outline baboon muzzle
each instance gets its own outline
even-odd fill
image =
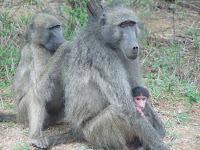
[[[134,47],[126,53],[126,57],[129,59],[136,59],[139,54],[139,48],[140,47],[136,46]]]

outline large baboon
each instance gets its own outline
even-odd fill
[[[21,55],[20,61],[16,70],[13,87],[15,103],[16,112],[16,116],[12,115],[14,120],[15,117],[19,123],[22,123],[30,127],[30,141],[37,137],[41,135],[41,131],[43,127],[55,122],[59,120],[64,115],[63,88],[61,87],[60,72],[61,61],[66,52],[64,49],[65,44],[61,45],[65,41],[62,34],[61,22],[51,15],[44,13],[38,13],[29,24],[28,42],[22,50]],[[3,115],[1,112],[0,118],[7,120],[9,115]],[[61,48],[57,50],[60,45]]]
[[[63,80],[65,88],[65,111],[66,117],[69,122],[71,129],[70,131],[61,135],[44,137],[34,141],[35,146],[42,148],[46,148],[55,144],[71,142],[76,139],[81,139],[85,141],[96,148],[113,149],[124,149],[129,144],[134,142],[134,137],[138,136],[144,144],[156,150],[168,150],[170,149],[162,140],[165,134],[164,128],[162,123],[149,104],[147,103],[146,107],[153,116],[152,125],[144,116],[140,116],[136,109],[135,104],[132,99],[131,90],[134,87],[143,85],[140,77],[139,50],[138,40],[140,32],[138,25],[139,21],[134,12],[130,9],[120,6],[111,6],[105,8],[104,12],[99,20],[91,23],[70,42],[68,47],[71,51],[69,59],[66,59],[67,70],[63,74]]]

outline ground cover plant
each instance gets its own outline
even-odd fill
[[[144,79],[145,86],[150,90],[153,96],[150,102],[165,124],[167,130],[167,134],[164,140],[169,144],[172,149],[177,150],[196,150],[200,149],[200,62],[200,2],[197,0],[136,0],[126,0],[126,4],[132,6],[138,13],[142,19],[147,30],[146,40],[141,47],[141,59],[142,75]],[[15,71],[20,55],[20,49],[25,45],[26,30],[26,26],[36,12],[43,10],[49,11],[55,15],[62,21],[66,39],[70,39],[78,30],[88,22],[85,3],[73,10],[65,0],[59,0],[55,1],[47,0],[18,0],[14,1],[6,0],[0,0],[0,112],[14,112],[13,98],[12,93],[12,84]],[[9,150],[36,149],[28,145],[28,135],[29,129],[14,122],[0,122],[0,149],[5,150]],[[94,149],[90,146],[83,143],[73,143],[71,144],[55,146],[53,149],[79,150]],[[43,131],[45,135],[59,133],[67,129],[64,121]],[[105,1],[106,4],[111,1]]]

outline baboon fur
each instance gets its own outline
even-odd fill
[[[138,39],[141,32],[136,24],[140,21],[132,10],[123,6],[109,6],[111,7],[106,7],[100,19],[89,24],[85,29],[75,36],[73,40],[68,43],[68,48],[71,52],[69,57],[65,59],[66,70],[63,74],[63,78],[65,95],[65,113],[66,117],[69,122],[71,130],[68,132],[61,135],[49,136],[36,140],[33,144],[37,147],[46,148],[56,144],[72,142],[73,140],[80,139],[85,141],[96,148],[113,149],[122,149],[126,148],[126,145],[134,142],[134,136],[137,135],[145,145],[146,145],[157,150],[168,150],[170,149],[162,140],[165,134],[165,130],[162,122],[147,102],[146,106],[151,117],[152,124],[144,117],[139,115],[136,110],[135,104],[132,99],[131,90],[134,87],[143,85],[140,75],[140,66],[138,54]],[[131,34],[128,30],[119,28],[121,23],[130,21],[135,22],[135,25],[131,24]],[[135,39],[131,41],[130,39]]]
[[[17,122],[25,125],[30,127],[30,141],[42,135],[42,128],[49,125],[54,123],[64,117],[64,112],[63,89],[61,83],[61,79],[60,66],[63,55],[65,55],[64,47],[65,45],[61,45],[65,41],[62,34],[61,22],[53,16],[49,14],[43,13],[38,13],[29,24],[28,35],[28,43],[24,47],[21,52],[21,57],[15,74],[13,87],[15,103],[16,115],[12,115],[13,118],[16,118]],[[5,119],[6,121],[6,117],[1,112],[0,118]],[[57,49],[60,45],[61,49]]]

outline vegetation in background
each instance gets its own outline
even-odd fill
[[[1,87],[5,87],[11,84],[12,84],[13,80],[14,73],[19,60],[21,47],[22,48],[24,46],[25,42],[26,27],[35,13],[42,11],[52,12],[52,10],[48,8],[44,2],[37,3],[36,1],[22,1],[24,2],[17,3],[11,2],[5,5],[5,9],[0,11],[0,40],[1,38],[0,47],[0,85]],[[80,6],[78,6],[74,9],[73,9],[67,5],[61,5],[62,9],[63,10],[57,10],[57,16],[62,11],[62,15],[60,19],[65,22],[64,23],[64,31],[66,31],[64,36],[68,39],[69,39],[74,35],[76,31],[87,24],[88,18],[86,6],[86,3],[90,0],[84,0],[79,2]],[[15,17],[15,12],[13,12],[8,15],[8,12],[11,8],[16,7],[17,4],[19,10],[24,8],[27,9],[26,14],[20,12],[20,16]],[[32,10],[27,6],[32,5],[36,6],[36,10]],[[78,0],[69,0],[75,2]],[[69,16],[67,20],[65,16]],[[64,1],[66,4],[66,0]]]
[[[153,40],[149,37],[147,41],[143,46],[146,51],[150,51],[148,54],[148,60],[144,60],[143,66],[143,75],[145,79],[145,85],[152,90],[153,95],[156,100],[158,100],[163,97],[167,98],[170,101],[179,101],[185,99],[187,103],[191,106],[196,102],[200,102],[200,90],[198,86],[198,81],[200,77],[199,73],[200,71],[200,24],[198,24],[192,28],[186,28],[184,36],[191,39],[181,40],[177,39],[176,32],[174,28],[174,35],[173,40],[159,43],[159,39]],[[173,9],[178,5],[173,3],[165,3],[173,0],[160,0],[153,4],[150,0],[141,0],[143,1],[135,0],[131,5],[135,6],[139,13],[140,11],[144,17],[148,17],[152,9],[156,9],[159,13],[161,6],[168,8],[172,15],[177,13],[177,9]],[[183,12],[180,17],[182,19],[186,16],[184,10],[178,10]],[[152,35],[151,31],[147,31],[148,33],[148,37]],[[176,24],[176,20],[173,20],[175,16],[172,20]],[[178,3],[178,0],[175,2]]]
[[[65,33],[68,40],[69,40],[74,36],[75,32],[81,28],[82,27],[86,26],[88,21],[88,17],[86,5],[89,0],[82,0],[84,1],[77,0],[79,1],[75,0],[69,0],[69,1],[74,3],[75,4],[75,8],[73,10],[70,6],[66,5],[62,5],[61,8],[62,6],[62,12],[69,15],[68,19],[67,20],[67,25],[66,27],[67,29]]]
[[[155,44],[154,41],[149,40],[145,46],[143,47],[148,50],[152,49],[150,54],[148,54],[148,61],[144,61],[143,65],[143,69],[148,72],[144,77],[148,80],[145,80],[147,86],[151,89],[155,99],[159,99],[162,95],[166,95],[169,101],[180,100],[185,97],[187,102],[191,105],[196,102],[200,101],[200,96],[196,87],[197,83],[195,82],[199,77],[198,73],[199,69],[200,44],[200,40],[199,25],[190,29],[186,29],[186,35],[192,37],[192,45],[187,45],[184,41],[177,43],[172,40],[170,44],[158,43]],[[0,47],[0,86],[5,87],[9,85],[13,82],[13,78],[16,67],[17,66],[20,54],[20,50],[24,43],[25,38],[26,26],[29,22],[36,11],[48,10],[48,6],[43,2],[39,3],[39,4],[35,1],[25,1],[20,3],[13,5],[8,5],[5,9],[0,11],[0,21],[1,25],[0,36],[1,40]],[[82,0],[84,1],[76,0],[72,0],[76,5],[77,1],[78,3],[73,10],[68,4],[67,6],[65,0],[56,11],[57,15],[61,14],[60,18],[63,22],[64,26],[65,36],[68,39],[72,39],[71,38],[79,29],[87,24],[88,18],[86,4],[89,0]],[[146,17],[152,9],[156,8],[155,7],[150,0],[135,1],[127,0],[130,5],[132,5]],[[16,7],[16,5],[20,8],[27,8],[26,14],[20,13],[21,16],[15,17],[14,14],[8,15],[9,8]],[[37,9],[34,11],[29,9],[28,5],[34,5]],[[193,58],[188,61],[188,57],[184,56],[190,56]],[[150,34],[151,36],[151,31],[148,31]]]
[[[200,101],[200,55],[200,24],[192,25],[185,28],[185,36],[187,36],[187,40],[183,39],[181,40],[177,39],[176,31],[172,40],[161,42],[159,38],[150,38],[153,34],[152,30],[147,31],[148,41],[143,44],[141,61],[145,85],[150,89],[154,99],[157,101],[163,98],[168,100],[171,103],[178,101],[178,102],[185,101],[187,106],[191,106],[195,103]],[[76,32],[86,25],[88,21],[88,17],[87,13],[86,4],[88,0],[69,0],[79,4],[73,9],[68,5],[67,0],[60,0],[52,2],[57,6],[53,9],[46,1],[38,0],[25,0],[9,1],[5,0],[4,3],[0,1],[0,5],[4,5],[4,9],[0,9],[0,103],[1,109],[13,110],[13,104],[9,104],[12,97],[12,92],[10,86],[12,83],[15,70],[19,60],[21,48],[25,45],[25,39],[26,27],[35,13],[43,10],[51,12],[59,18],[63,23],[63,29],[65,38],[69,40],[74,36]],[[168,11],[170,11],[172,16],[175,14],[179,19],[183,20],[187,18],[188,14],[184,8],[173,9],[178,6],[174,4],[174,0],[155,0],[155,4],[150,0],[126,0],[127,4],[133,6],[138,13],[142,14],[142,17],[147,18],[150,16],[152,10],[155,10],[159,13],[163,7],[167,7]],[[190,118],[187,111],[176,114],[166,114],[174,118],[169,120],[165,123],[167,128],[173,127],[179,124],[187,125],[187,122]],[[22,143],[15,149],[30,149],[26,143]],[[181,134],[175,133],[169,136],[173,140],[180,138]],[[86,145],[81,149],[92,149]],[[107,5],[112,0],[105,0]],[[4,123],[8,126],[12,126],[13,123],[8,124]],[[174,24],[176,24],[177,19],[174,19]],[[60,130],[61,131],[66,129],[61,127]],[[172,107],[176,107],[176,104],[174,103]],[[195,140],[199,141],[198,136]],[[174,18],[170,18],[172,22]],[[198,15],[198,20],[200,20]]]

